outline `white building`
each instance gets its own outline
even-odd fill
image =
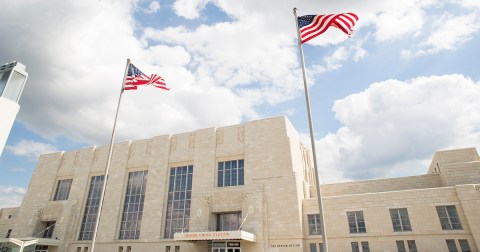
[[[0,137],[0,156],[1,156],[11,129],[20,108],[18,103],[28,76],[27,72],[25,70],[25,66],[17,62],[12,62],[0,66]]]
[[[188,251],[211,252],[319,252],[319,245],[322,241],[310,151],[301,143],[299,136],[286,117],[275,117],[227,127],[209,128],[181,134],[159,136],[148,139],[118,143],[115,145],[95,250],[124,252],[143,251],[182,252]],[[383,251],[402,251],[477,252],[480,245],[480,159],[475,148],[436,152],[426,175],[322,185],[325,219],[330,251]],[[0,246],[7,251],[18,249],[22,242],[32,242],[25,250],[84,252],[90,251],[92,236],[109,146],[103,146],[41,155],[21,207],[4,209],[0,213]]]

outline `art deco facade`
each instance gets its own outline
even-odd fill
[[[193,132],[119,143],[115,145],[95,250],[126,252],[141,251],[262,252],[319,252],[319,245],[322,241],[310,153],[302,144],[295,130],[285,117],[275,117],[227,127],[201,129]],[[463,251],[479,251],[480,241],[480,160],[475,148],[436,152],[426,175],[322,185],[326,224],[330,251]],[[41,155],[21,207],[0,210],[0,248],[18,250],[23,245],[26,250],[84,252],[90,251],[92,238],[104,175],[108,146],[86,148],[74,151]]]

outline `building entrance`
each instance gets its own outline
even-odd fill
[[[241,250],[240,248],[228,249],[221,248],[223,249],[217,248],[219,249],[214,249],[211,251],[216,252],[240,252]]]
[[[214,242],[209,242],[208,251],[209,252],[241,252],[241,249],[240,242],[234,241],[212,241]]]

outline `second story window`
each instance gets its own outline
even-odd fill
[[[217,214],[217,231],[225,231],[238,230],[240,227],[242,220],[241,216],[241,212],[234,212],[230,213],[221,213]]]
[[[164,238],[174,238],[174,233],[181,232],[188,232],[190,224],[190,210],[192,194],[193,165],[184,166],[174,167],[170,169],[170,174],[167,206],[165,216],[165,229]]]
[[[456,208],[453,204],[448,206],[437,206],[436,208],[443,231],[444,230],[455,230],[462,229],[461,223],[457,213]]]
[[[86,203],[80,232],[79,236],[79,240],[92,240],[97,218],[99,203],[100,205],[101,196],[104,180],[104,175],[100,176],[92,176],[88,196]]]
[[[139,239],[140,235],[141,224],[143,213],[145,194],[147,183],[148,171],[143,171],[129,172],[128,177],[127,189],[125,195],[123,210],[122,219],[120,227],[119,240],[131,239]]]
[[[412,231],[412,230],[409,219],[408,212],[406,208],[401,208],[397,209],[390,209],[391,220],[392,220],[393,229],[395,232],[404,231]]]
[[[65,200],[69,199],[68,198],[72,182],[72,179],[66,179],[64,180],[59,180],[57,185],[56,192],[54,197],[54,201]]]
[[[308,220],[309,234],[310,235],[321,235],[322,233],[321,228],[320,215],[318,214],[311,214],[307,215]]]
[[[217,187],[226,187],[233,186],[244,185],[244,159],[240,160],[234,160],[230,161],[218,162],[218,178]]]
[[[354,211],[352,212],[347,212],[348,223],[349,227],[350,233],[366,233],[366,227],[363,214],[363,211]]]

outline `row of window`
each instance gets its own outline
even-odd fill
[[[404,240],[397,240],[396,242],[397,252],[418,252],[415,240],[407,240],[406,245]],[[370,250],[368,241],[362,241],[360,242],[351,242],[351,246],[352,252],[369,252]],[[459,239],[458,242],[461,252],[472,252],[469,245],[468,240],[464,239]],[[449,252],[460,252],[457,248],[456,243],[454,239],[447,239],[446,244]],[[318,244],[314,243],[310,243],[310,252],[316,252],[318,251],[323,252],[322,243]],[[319,250],[316,249],[319,248]]]
[[[217,187],[224,187],[244,185],[244,160],[234,160],[230,161],[218,162],[217,179]],[[56,191],[53,199],[54,201],[67,200],[68,198],[72,182],[72,179],[58,180]],[[103,176],[97,176],[96,180],[97,178],[103,184]],[[100,195],[100,190],[97,194]]]
[[[190,219],[190,212],[192,188],[193,165],[170,168],[170,172],[166,213],[164,238],[173,238],[174,233],[188,231]],[[122,218],[120,225],[119,239],[139,239],[142,219],[148,171],[137,171],[128,173],[127,189],[125,195],[123,207]],[[93,176],[91,180],[78,239],[81,240],[92,240],[97,220],[102,190],[105,176]],[[218,187],[240,186],[244,184],[244,160],[234,160],[228,161],[218,162],[217,179],[218,177]],[[217,230],[233,230],[239,228],[241,221],[241,212],[219,214],[217,222]],[[54,200],[67,200],[69,195],[72,179],[58,180]]]
[[[351,242],[351,246],[352,252],[370,252],[369,244],[368,241],[364,241],[360,242],[360,244],[357,242]],[[324,244],[320,243],[318,245],[319,250],[317,250],[317,244],[315,243],[310,243],[310,252],[317,252],[317,251],[321,252],[325,251],[323,249],[323,245]]]
[[[458,230],[463,228],[454,205],[448,205],[446,206],[436,206],[436,210],[443,230]],[[394,232],[413,231],[411,227],[407,208],[400,208],[396,209],[390,209],[390,215]],[[358,233],[367,233],[363,211],[352,211],[347,213],[347,217],[349,229],[349,232],[353,234]],[[319,214],[307,214],[309,233],[311,235],[318,235],[322,234],[321,229],[320,217]]]

